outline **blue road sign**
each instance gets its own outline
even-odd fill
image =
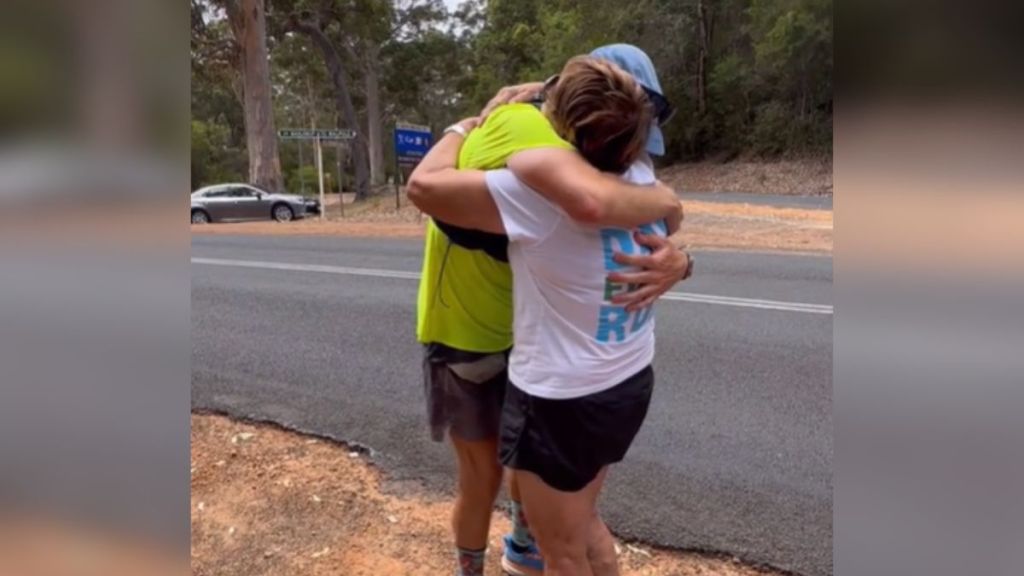
[[[432,134],[429,127],[403,123],[396,123],[395,130],[395,150],[397,159],[400,164],[415,164],[420,161],[432,145]]]

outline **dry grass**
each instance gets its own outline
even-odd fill
[[[402,576],[450,574],[453,570],[449,523],[452,503],[448,497],[422,492],[395,494],[381,489],[384,475],[361,455],[337,444],[292,433],[274,427],[241,423],[219,416],[193,414],[191,436],[192,571],[196,576],[328,576]],[[731,561],[619,543],[623,576],[768,576],[774,573],[743,566]],[[495,513],[488,557],[488,574],[499,575],[500,538],[510,529],[504,514]]]
[[[829,210],[811,210],[735,204],[689,201],[684,202],[685,218],[683,225],[684,236],[692,246],[699,248],[788,251],[823,253],[831,253],[833,246],[833,212]]]
[[[833,190],[832,161],[828,158],[817,160],[799,160],[768,162],[738,161],[726,163],[704,162],[673,165],[658,172],[660,178],[682,192],[739,192],[763,194],[806,195],[832,194]]]
[[[688,201],[684,203],[686,214],[684,233],[689,244],[695,248],[785,251],[830,253],[833,246],[833,212],[829,210],[812,210],[724,203]],[[389,191],[359,203],[352,203],[353,197],[347,193],[343,207],[337,195],[328,195],[325,206],[326,220],[312,219],[284,224],[263,222],[193,226],[191,232],[206,234],[256,234],[418,237],[422,235],[425,217],[403,197],[397,210],[393,193]],[[680,191],[730,191],[781,194],[829,194],[832,190],[832,164],[830,159],[817,160],[678,164],[660,171],[659,176]]]

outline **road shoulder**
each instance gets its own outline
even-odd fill
[[[346,574],[351,576],[384,574],[429,575],[451,572],[451,554],[448,530],[451,499],[404,482],[400,489],[389,485],[387,477],[364,453],[334,442],[290,432],[275,426],[240,422],[220,415],[192,414],[191,490],[192,566],[194,574],[228,576],[258,574],[319,576]],[[659,549],[618,541],[624,576],[706,575],[727,576],[771,576],[777,573],[745,566],[733,560]],[[510,528],[504,513],[495,513],[487,573],[499,574],[500,537]]]

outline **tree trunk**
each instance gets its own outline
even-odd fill
[[[249,159],[249,181],[257,186],[276,192],[283,190],[276,131],[274,125],[269,65],[266,44],[265,0],[236,0],[224,3],[236,41],[240,48],[240,69],[243,85],[246,142]]]
[[[381,122],[379,81],[379,46],[371,42],[367,44],[365,65],[366,75],[367,127],[370,168],[370,177],[372,185],[379,185],[384,183],[384,153],[383,130]]]
[[[809,75],[804,67],[801,68],[800,93],[800,120],[804,121],[807,117],[809,113],[808,106],[809,80]]]
[[[366,139],[360,127],[352,101],[347,78],[340,55],[325,34],[318,25],[293,19],[291,24],[294,29],[308,36],[322,53],[334,85],[335,105],[339,116],[344,117],[348,126],[356,131],[356,137],[351,146],[355,175],[356,199],[363,199],[368,195],[369,185],[369,172],[366,154]]]
[[[697,83],[698,107],[699,114],[703,115],[706,110],[707,59],[710,48],[710,25],[708,21],[707,9],[705,5],[706,0],[698,0],[697,6],[699,31],[698,60],[698,71],[696,79]]]

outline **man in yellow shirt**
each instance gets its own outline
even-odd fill
[[[424,375],[432,437],[440,442],[447,431],[458,459],[459,479],[453,522],[459,567],[458,576],[475,576],[481,573],[491,511],[501,484],[502,470],[497,460],[497,430],[507,377],[506,358],[512,343],[512,277],[507,262],[507,237],[461,229],[430,220],[426,233],[424,262],[418,299],[417,339],[425,345]],[[497,108],[478,129],[466,124],[449,128],[467,136],[459,155],[458,168],[489,169],[507,167],[575,219],[596,225],[635,227],[667,216],[677,229],[682,210],[673,190],[668,188],[631,185],[590,165],[563,135],[584,143],[580,150],[592,164],[602,165],[602,154],[622,148],[622,138],[646,137],[646,130],[628,134],[600,134],[588,129],[582,108],[564,107],[555,114],[525,102]],[[595,59],[573,59],[562,72],[560,81],[572,80],[581,90],[600,89],[605,107],[616,113],[628,113],[638,91],[633,79],[616,67]],[[513,513],[513,533],[506,538],[503,565],[511,574],[538,574],[542,565],[522,514],[516,486],[510,482]],[[653,299],[683,276],[690,263],[685,255],[661,246],[665,267],[650,271],[649,286],[630,296],[638,306],[643,299]]]

